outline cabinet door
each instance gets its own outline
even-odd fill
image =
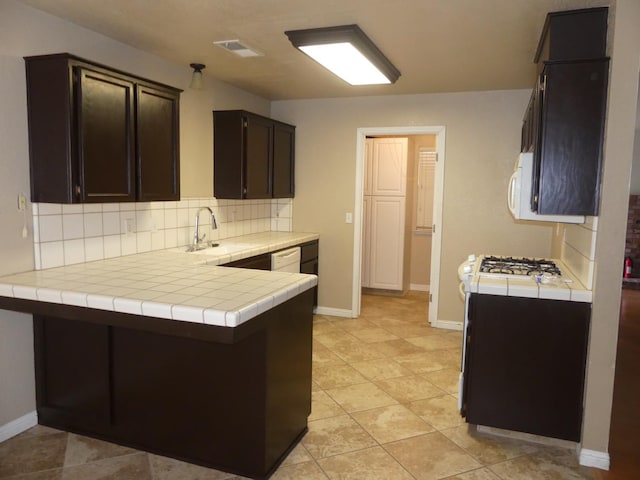
[[[237,111],[213,111],[214,123],[214,196],[219,199],[244,199],[245,185],[243,177],[245,167],[243,159],[246,127],[243,112]]]
[[[255,116],[246,116],[245,135],[244,181],[245,185],[244,198],[251,199],[272,197],[272,184],[271,177],[273,162],[272,150],[273,132],[273,122],[267,119]]]
[[[374,139],[372,161],[372,174],[371,195],[389,195],[406,196],[407,146],[408,142],[407,138],[381,138],[379,139]]]
[[[77,134],[80,170],[80,184],[75,187],[83,202],[118,202],[135,200],[134,123],[134,86],[133,82],[101,72],[77,67],[78,130]]]
[[[295,154],[295,128],[288,125],[278,123],[274,123],[273,140],[273,198],[283,198],[294,197],[294,176]]]
[[[591,304],[578,302],[472,294],[470,300],[470,321],[467,331],[467,361],[465,367],[465,384],[466,420],[471,423],[580,442],[583,406],[583,390]]]
[[[599,204],[600,177],[608,71],[608,59],[599,61],[545,64],[540,130],[539,165],[539,178],[537,186],[537,200],[536,211],[541,214],[588,215],[597,215]]]
[[[137,114],[136,118],[137,130],[137,155],[138,187],[137,198],[142,201],[163,200],[179,200],[179,127],[178,123],[179,107],[179,94],[143,85],[137,85],[136,94]]]
[[[110,424],[112,417],[110,405],[111,394],[110,357],[110,340],[109,327],[82,321],[70,320],[34,315],[34,337],[35,369],[37,389],[37,405],[39,415],[54,418],[68,426],[82,425],[100,429]]]
[[[370,242],[369,287],[383,289],[402,290],[403,286],[404,231],[405,219],[405,197],[371,197],[371,225]]]

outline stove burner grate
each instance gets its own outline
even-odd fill
[[[483,258],[479,269],[481,273],[509,275],[530,276],[534,276],[540,274],[544,274],[556,276],[561,276],[562,274],[560,270],[554,262],[550,260],[521,257],[510,257],[488,256]]]

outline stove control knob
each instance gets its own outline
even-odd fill
[[[476,256],[473,254],[472,254],[468,256],[468,261],[471,262],[475,262],[476,260]]]
[[[468,274],[472,273],[473,267],[472,265],[464,265],[463,269],[463,273]]]

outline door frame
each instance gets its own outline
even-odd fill
[[[364,145],[366,136],[403,135],[435,135],[437,159],[435,174],[433,211],[433,220],[435,227],[432,236],[430,284],[429,322],[436,327],[440,326],[437,317],[438,307],[442,233],[442,218],[444,187],[445,134],[446,127],[442,126],[407,126],[403,127],[362,127],[357,129],[356,144],[356,168],[355,183],[353,267],[352,315],[354,318],[360,316],[361,302],[361,278],[362,256],[364,181]]]

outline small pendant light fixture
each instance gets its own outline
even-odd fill
[[[202,70],[207,66],[200,63],[191,63],[190,66],[194,70],[192,75],[192,79],[190,84],[190,88],[193,89],[198,90],[202,89],[203,84],[202,83]]]
[[[286,31],[285,33],[293,45],[349,84],[356,85],[392,84],[399,78],[400,72],[356,24],[304,30]]]

